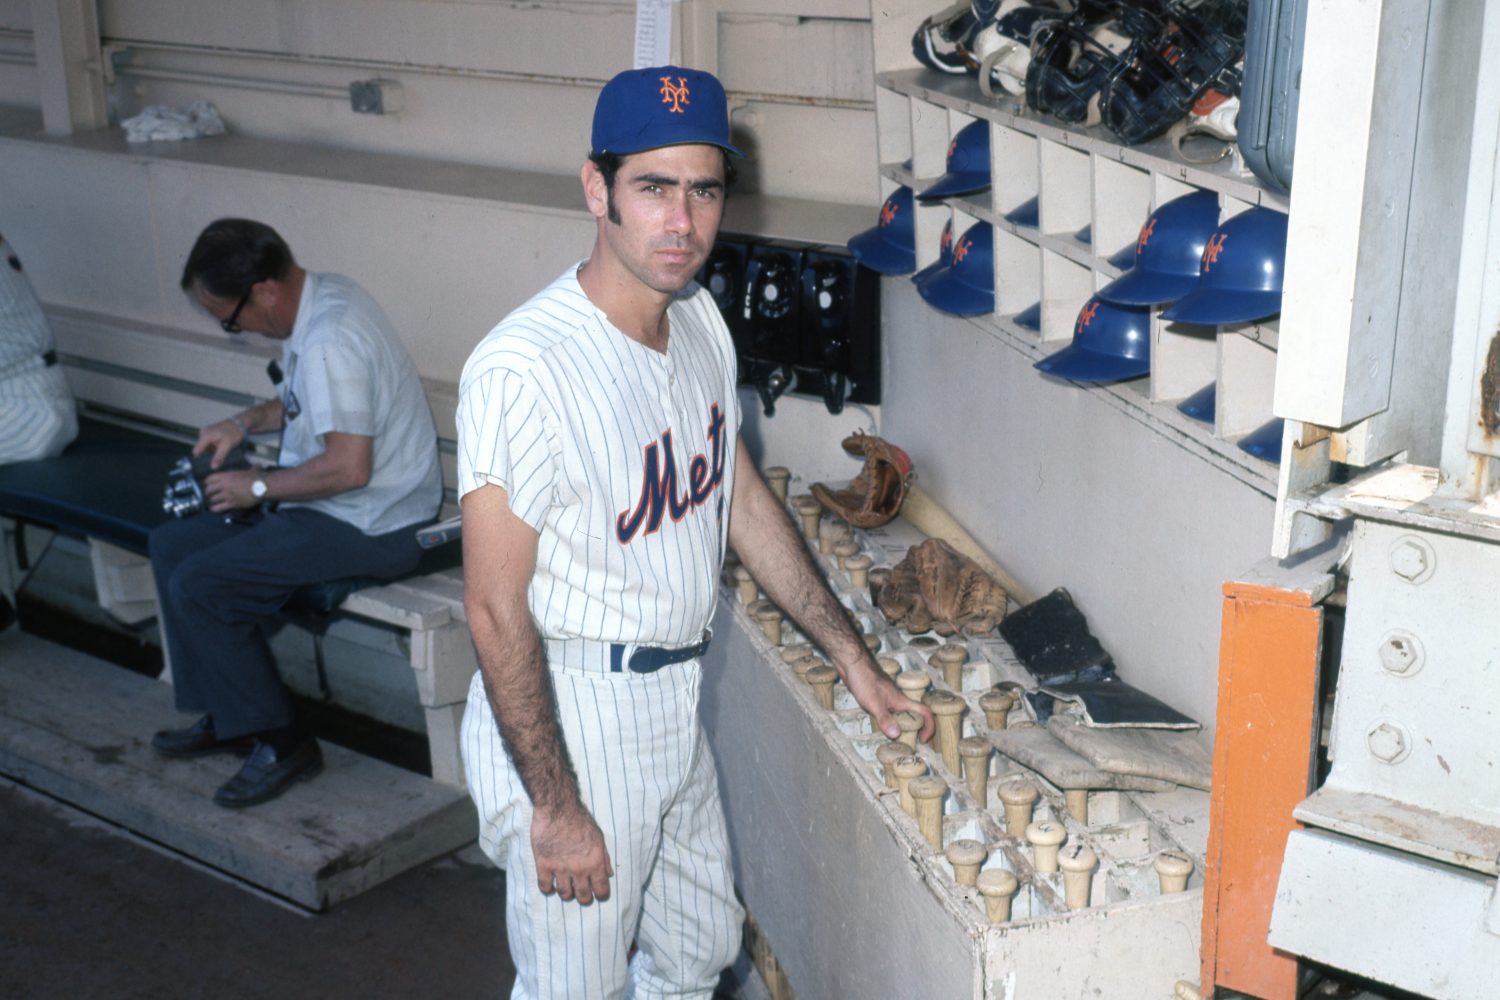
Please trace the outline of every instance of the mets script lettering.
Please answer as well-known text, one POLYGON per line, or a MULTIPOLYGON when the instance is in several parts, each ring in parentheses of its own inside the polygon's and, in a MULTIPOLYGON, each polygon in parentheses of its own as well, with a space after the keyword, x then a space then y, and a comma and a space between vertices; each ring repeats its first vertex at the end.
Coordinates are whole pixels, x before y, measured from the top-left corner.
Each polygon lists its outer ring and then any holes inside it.
POLYGON ((707 436, 711 457, 700 452, 689 461, 686 490, 680 490, 672 443, 672 429, 664 430, 658 442, 654 441, 644 447, 644 467, 639 498, 634 507, 619 514, 616 523, 617 537, 622 544, 629 544, 638 533, 648 535, 657 531, 668 514, 674 522, 681 520, 690 510, 707 502, 722 483, 725 468, 726 450, 725 420, 717 402, 711 406, 707 436))

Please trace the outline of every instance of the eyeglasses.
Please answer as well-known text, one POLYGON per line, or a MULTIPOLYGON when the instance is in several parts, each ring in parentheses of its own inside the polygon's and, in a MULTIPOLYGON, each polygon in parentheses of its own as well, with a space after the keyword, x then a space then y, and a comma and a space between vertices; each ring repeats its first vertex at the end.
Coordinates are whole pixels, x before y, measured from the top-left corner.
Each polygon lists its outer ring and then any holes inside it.
POLYGON ((244 293, 229 316, 219 322, 224 332, 232 334, 241 332, 242 328, 238 322, 238 317, 250 298, 254 286, 250 287, 244 293))

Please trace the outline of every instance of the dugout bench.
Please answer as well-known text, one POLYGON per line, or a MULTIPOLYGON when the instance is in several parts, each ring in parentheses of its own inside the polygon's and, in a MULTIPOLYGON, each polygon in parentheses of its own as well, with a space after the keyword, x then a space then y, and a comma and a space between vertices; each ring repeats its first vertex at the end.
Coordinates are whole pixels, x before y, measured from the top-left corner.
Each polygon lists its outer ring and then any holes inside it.
MULTIPOLYGON (((50 309, 49 314, 61 362, 80 405, 80 435, 61 457, 0 467, 0 517, 87 540, 99 604, 117 619, 133 625, 156 615, 155 587, 146 553, 150 530, 170 517, 161 504, 171 466, 188 453, 198 428, 271 396, 266 364, 280 352, 268 343, 156 328, 75 310, 50 309)), ((409 657, 426 723, 433 780, 463 788, 458 732, 468 687, 478 663, 465 619, 459 545, 451 541, 426 550, 416 572, 392 582, 353 578, 302 588, 286 609, 289 620, 313 633, 321 683, 326 685, 321 660, 321 634, 335 617, 349 615, 401 629, 409 634, 409 657)), ((438 428, 446 495, 452 496, 455 385, 423 380, 438 428)), ((24 531, 16 530, 17 564, 27 566, 24 531)))

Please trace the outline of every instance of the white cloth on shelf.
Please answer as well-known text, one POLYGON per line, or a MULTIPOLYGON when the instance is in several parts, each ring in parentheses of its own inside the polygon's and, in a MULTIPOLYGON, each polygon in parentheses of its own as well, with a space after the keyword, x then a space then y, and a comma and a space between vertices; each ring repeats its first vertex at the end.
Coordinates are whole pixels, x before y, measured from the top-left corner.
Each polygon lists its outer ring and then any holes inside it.
POLYGON ((121 122, 129 142, 170 141, 224 134, 227 130, 224 121, 211 101, 200 99, 180 108, 163 105, 149 105, 136 115, 121 122))

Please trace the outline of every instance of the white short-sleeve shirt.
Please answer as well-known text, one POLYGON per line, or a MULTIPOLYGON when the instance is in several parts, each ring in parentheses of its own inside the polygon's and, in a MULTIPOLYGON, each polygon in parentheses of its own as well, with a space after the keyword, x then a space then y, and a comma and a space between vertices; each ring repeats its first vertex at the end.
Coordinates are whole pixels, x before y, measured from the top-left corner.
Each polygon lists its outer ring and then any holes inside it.
POLYGON ((576 265, 496 326, 474 350, 462 374, 457 414, 459 496, 490 483, 505 488, 512 511, 539 533, 537 565, 527 598, 544 637, 682 647, 698 640, 714 614, 716 582, 727 540, 740 414, 735 388, 737 360, 728 331, 709 293, 692 284, 669 305, 669 345, 665 353, 646 348, 610 324, 579 286, 576 265))
POLYGON ((372 476, 366 487, 311 501, 281 504, 314 508, 375 535, 432 520, 440 507, 442 486, 435 425, 416 369, 389 322, 372 297, 348 278, 333 274, 308 272, 292 334, 283 344, 283 380, 279 388, 286 415, 279 464, 286 467, 299 465, 325 451, 324 435, 334 431, 373 438, 372 476))

